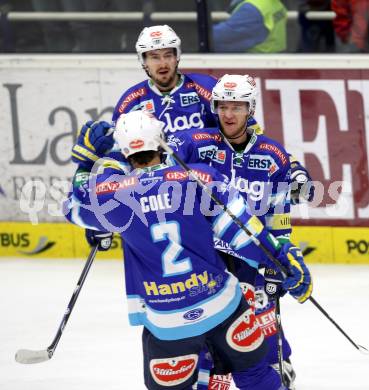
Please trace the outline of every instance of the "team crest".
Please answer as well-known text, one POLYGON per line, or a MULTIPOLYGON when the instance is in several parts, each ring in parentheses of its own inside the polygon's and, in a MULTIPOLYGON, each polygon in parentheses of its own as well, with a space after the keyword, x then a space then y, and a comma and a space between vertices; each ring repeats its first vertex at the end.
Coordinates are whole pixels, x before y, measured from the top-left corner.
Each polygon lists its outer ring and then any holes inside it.
POLYGON ((235 152, 233 156, 233 166, 242 168, 244 165, 244 157, 243 152, 240 153, 236 152, 235 152))

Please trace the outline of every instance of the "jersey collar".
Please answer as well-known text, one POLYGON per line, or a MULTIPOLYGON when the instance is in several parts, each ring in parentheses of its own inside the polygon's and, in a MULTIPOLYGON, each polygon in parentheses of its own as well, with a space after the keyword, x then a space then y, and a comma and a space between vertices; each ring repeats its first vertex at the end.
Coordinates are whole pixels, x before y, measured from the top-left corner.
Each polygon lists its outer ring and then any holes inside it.
POLYGON ((142 168, 138 168, 134 170, 134 173, 138 175, 145 173, 153 172, 156 171, 164 169, 168 167, 165 163, 161 163, 153 166, 142 168))
MULTIPOLYGON (((245 154, 249 152, 256 142, 257 138, 257 134, 254 132, 250 132, 247 130, 249 135, 251 135, 250 139, 245 148, 243 152, 236 152, 239 153, 245 154)), ((235 150, 232 145, 228 140, 223 134, 220 130, 220 133, 224 141, 231 150, 235 151, 235 150)))
POLYGON ((183 86, 185 77, 184 76, 183 74, 179 73, 178 72, 179 78, 179 79, 176 85, 169 93, 167 92, 164 93, 160 91, 151 79, 148 79, 148 85, 151 90, 159 96, 172 95, 183 86))

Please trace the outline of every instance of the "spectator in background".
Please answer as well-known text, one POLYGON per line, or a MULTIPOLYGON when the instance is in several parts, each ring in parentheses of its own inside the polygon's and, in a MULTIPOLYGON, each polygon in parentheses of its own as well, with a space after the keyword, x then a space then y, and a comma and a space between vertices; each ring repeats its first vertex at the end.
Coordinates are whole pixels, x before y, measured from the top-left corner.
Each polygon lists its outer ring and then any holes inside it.
MULTIPOLYGON (((112 51, 112 39, 108 38, 111 34, 109 27, 109 23, 99 22, 95 22, 73 21, 69 22, 49 21, 43 23, 43 28, 47 51, 52 52, 99 52, 112 51)), ((33 9, 36 11, 47 12, 84 12, 105 11, 109 10, 110 0, 32 0, 33 9)))
POLYGON ((31 23, 27 21, 17 21, 15 22, 8 19, 7 14, 9 12, 25 12, 32 11, 32 7, 29 0, 19 0, 15 1, 7 0, 0 0, 0 10, 3 14, 0 21, 1 26, 0 33, 0 47, 1 52, 37 52, 42 51, 43 47, 41 42, 42 40, 42 32, 38 23, 31 23))
POLYGON ((229 12, 231 15, 229 19, 213 26, 213 43, 215 52, 239 52, 262 53, 271 53, 282 52, 286 50, 286 33, 287 11, 280 0, 232 0, 230 4, 230 8, 229 12))
MULTIPOLYGON (((46 51, 51 52, 68 52, 72 51, 74 44, 73 38, 68 23, 66 22, 45 21, 41 23, 44 37, 45 46, 46 51)), ((34 11, 39 12, 60 12, 64 11, 64 9, 62 1, 33 0, 32 0, 32 6, 34 11)))
POLYGON ((331 11, 331 0, 300 0, 298 9, 299 11, 299 22, 301 30, 301 35, 298 50, 299 52, 310 53, 318 53, 335 52, 335 40, 333 26, 331 20, 311 20, 306 18, 306 12, 311 11, 331 11))
POLYGON ((334 29, 336 34, 336 47, 338 52, 355 53, 365 53, 369 52, 369 37, 368 33, 369 25, 369 0, 332 0, 332 10, 336 12, 336 17, 333 22, 334 29))

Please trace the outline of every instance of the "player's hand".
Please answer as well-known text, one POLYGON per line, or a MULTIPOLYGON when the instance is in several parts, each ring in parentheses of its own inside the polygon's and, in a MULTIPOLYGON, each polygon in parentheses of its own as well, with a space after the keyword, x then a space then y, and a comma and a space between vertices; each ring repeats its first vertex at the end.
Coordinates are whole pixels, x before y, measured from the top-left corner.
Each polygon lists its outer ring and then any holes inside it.
POLYGON ((305 302, 312 294, 313 286, 311 275, 309 270, 304 262, 301 250, 289 243, 284 244, 278 257, 278 260, 287 268, 288 274, 282 284, 283 289, 288 290, 291 295, 301 303, 305 302))
POLYGON ((113 233, 99 231, 88 229, 85 230, 85 235, 88 242, 90 246, 93 246, 98 245, 98 250, 101 251, 106 251, 110 249, 112 242, 113 237, 113 233))
POLYGON ((83 167, 90 169, 97 160, 105 155, 105 153, 113 147, 114 141, 112 127, 110 124, 104 121, 98 122, 88 121, 83 125, 78 134, 76 142, 72 149, 72 161, 83 167))
POLYGON ((312 179, 307 171, 300 163, 296 161, 297 162, 291 163, 291 204, 295 205, 300 203, 301 200, 305 201, 310 202, 314 199, 315 188, 312 179))
POLYGON ((273 300, 282 296, 286 293, 286 289, 285 291, 282 286, 284 280, 283 275, 279 271, 274 268, 270 267, 267 267, 264 272, 264 289, 269 298, 273 300))

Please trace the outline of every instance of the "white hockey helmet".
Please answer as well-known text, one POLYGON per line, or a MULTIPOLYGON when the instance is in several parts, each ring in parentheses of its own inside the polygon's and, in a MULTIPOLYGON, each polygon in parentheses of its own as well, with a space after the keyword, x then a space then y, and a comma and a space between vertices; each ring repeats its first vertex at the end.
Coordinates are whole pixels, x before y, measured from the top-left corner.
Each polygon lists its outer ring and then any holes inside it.
POLYGON ((158 137, 163 137, 163 132, 162 130, 165 125, 164 122, 158 120, 150 113, 141 110, 137 110, 120 116, 117 121, 114 133, 114 138, 120 147, 123 154, 126 158, 136 153, 145 151, 158 150, 160 145, 158 141, 158 137))
POLYGON ((181 60, 180 59, 181 51, 181 40, 177 35, 172 28, 167 25, 156 25, 158 26, 145 27, 140 34, 136 43, 136 51, 138 55, 140 63, 144 66, 144 58, 143 53, 153 50, 169 48, 174 48, 176 51, 177 61, 181 60))
POLYGON ((211 109, 214 114, 216 114, 216 101, 236 101, 247 102, 249 105, 249 115, 253 116, 255 112, 256 104, 256 99, 258 92, 254 78, 248 75, 232 75, 226 74, 218 80, 212 91, 211 104, 211 109))

